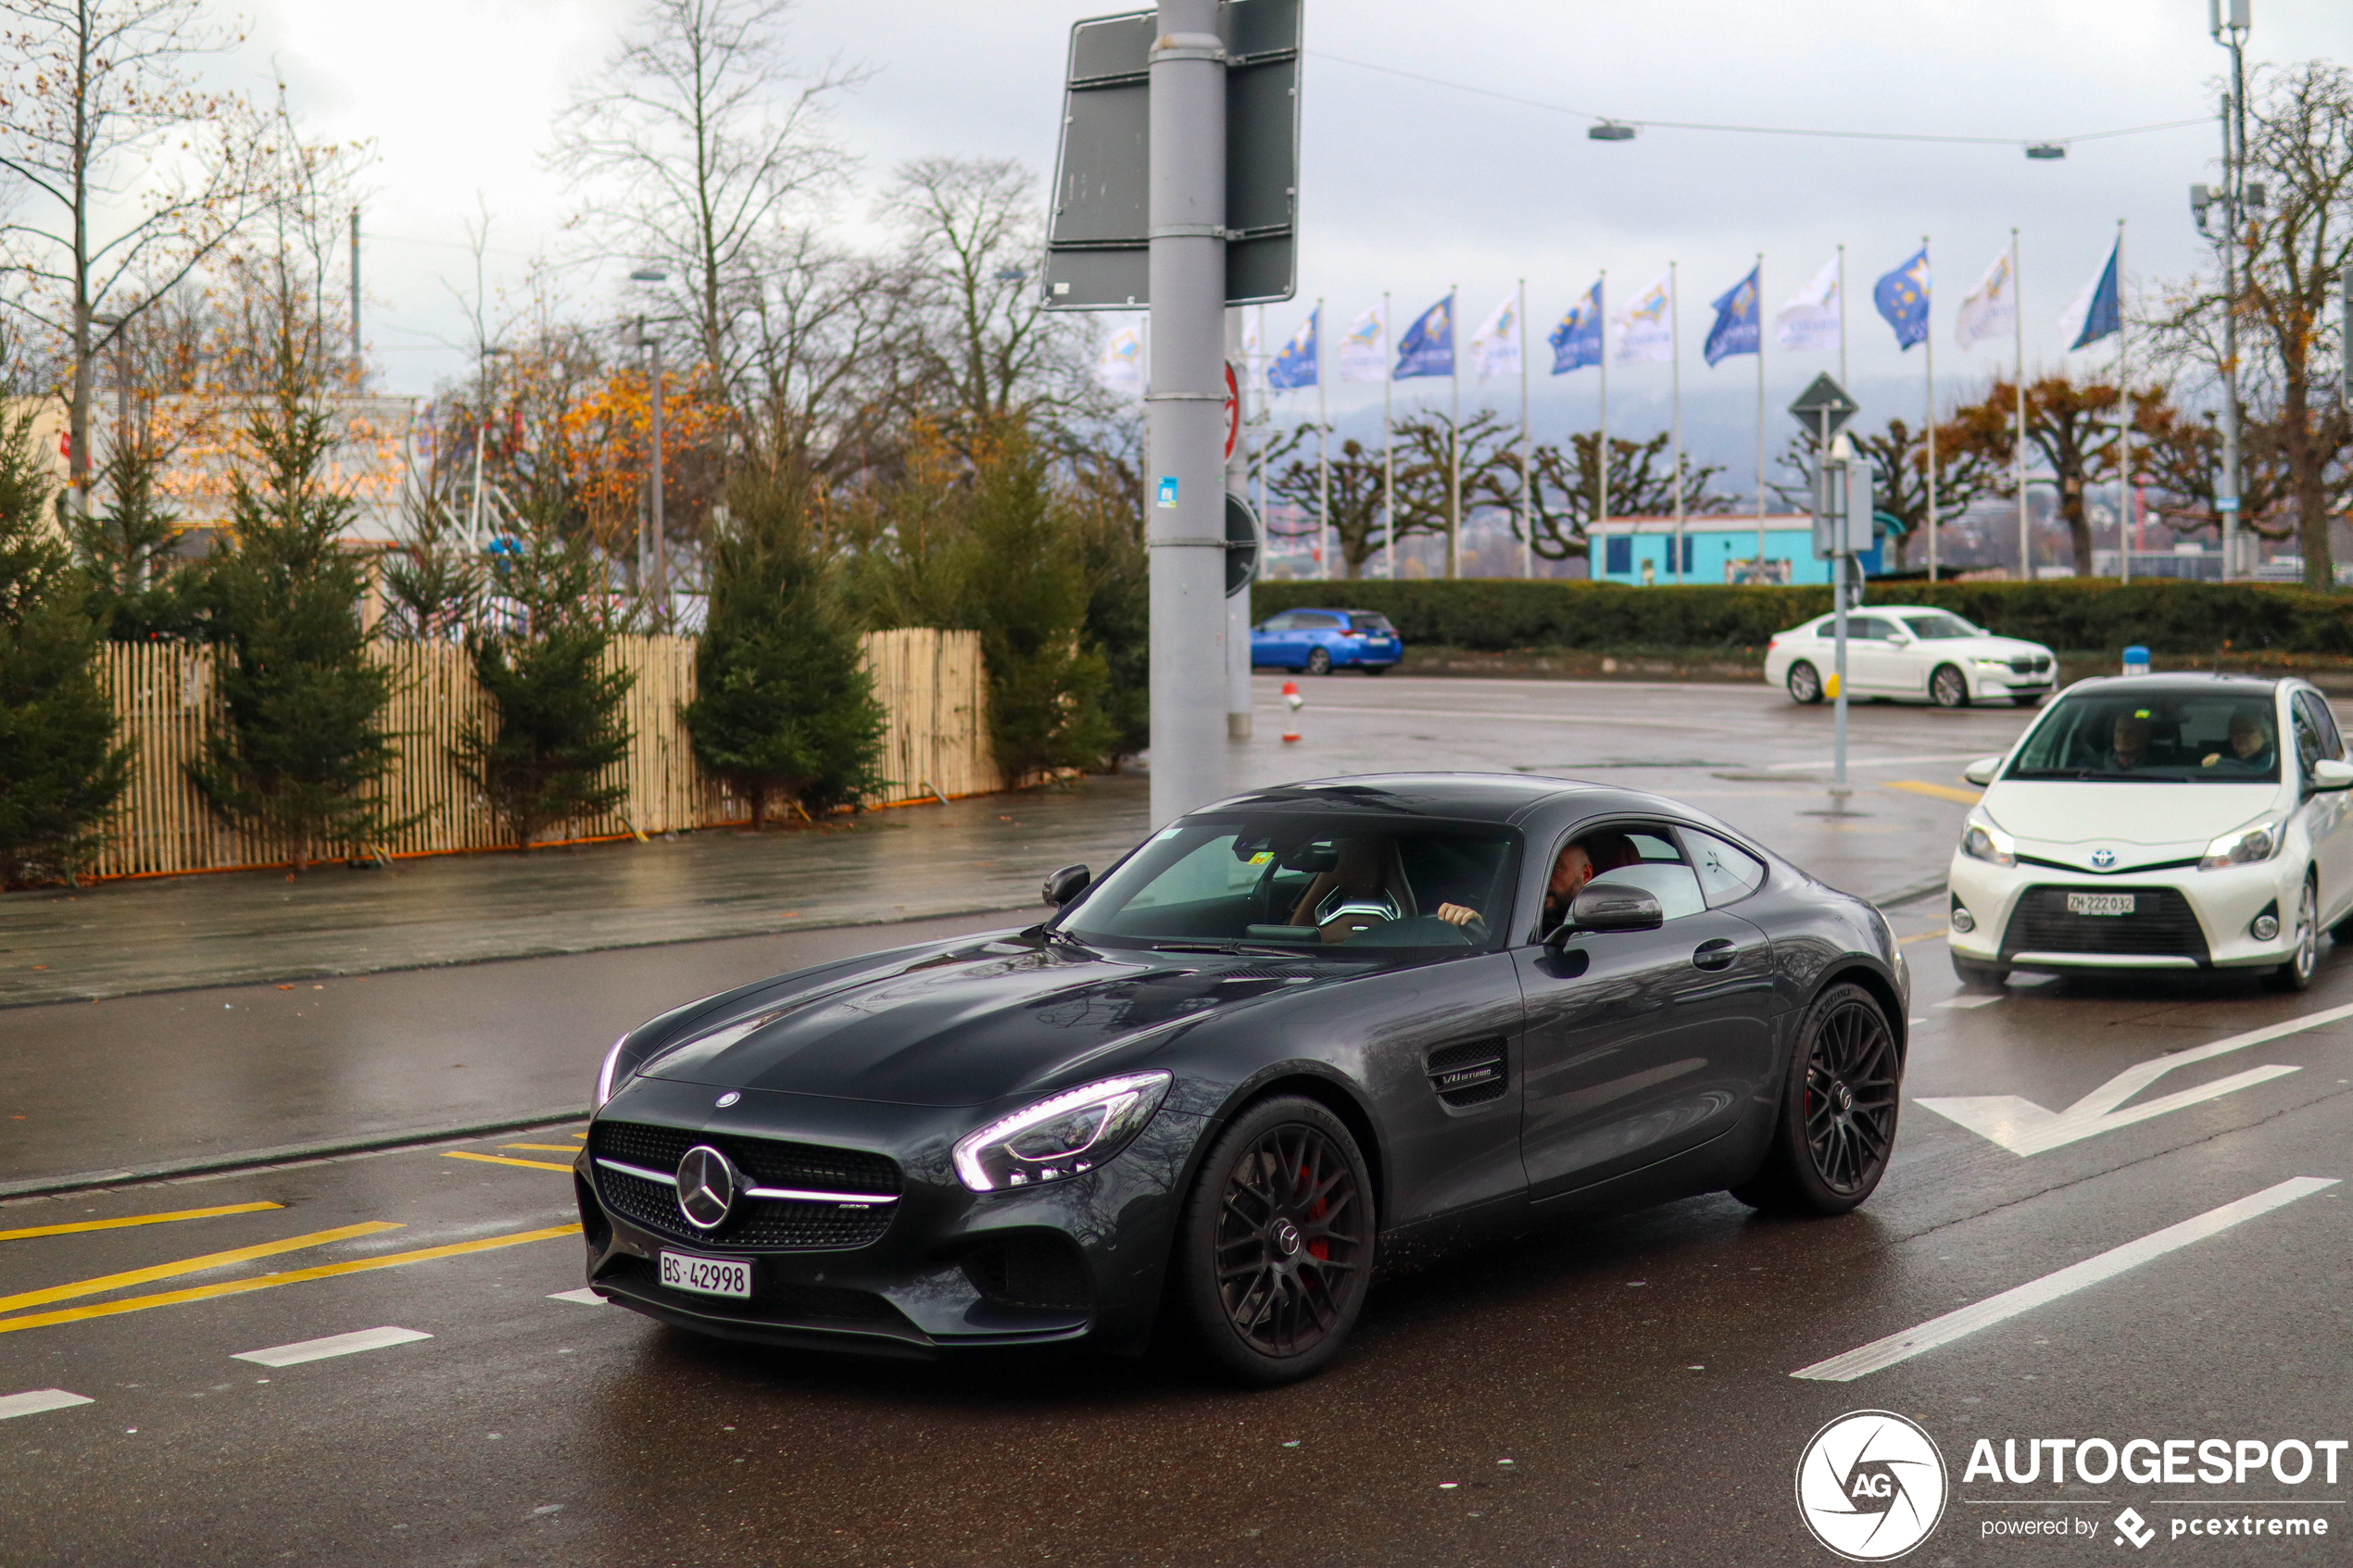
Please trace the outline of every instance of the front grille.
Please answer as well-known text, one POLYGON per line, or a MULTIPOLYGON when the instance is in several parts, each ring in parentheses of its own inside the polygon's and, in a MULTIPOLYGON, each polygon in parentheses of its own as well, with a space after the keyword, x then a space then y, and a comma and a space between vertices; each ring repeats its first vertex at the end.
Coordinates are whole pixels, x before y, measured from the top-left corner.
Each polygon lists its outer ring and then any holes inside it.
POLYGON ((1481 1104, 1502 1097, 1507 1090, 1504 1040, 1497 1038, 1442 1047, 1429 1053, 1426 1071, 1433 1088, 1446 1104, 1459 1108, 1481 1104))
MULTIPOLYGON (((764 1315, 796 1319, 855 1322, 895 1322, 900 1315, 882 1298, 867 1291, 797 1282, 767 1280, 755 1269, 752 1298, 749 1305, 764 1315)), ((624 1255, 600 1278, 623 1278, 636 1286, 651 1288, 669 1299, 696 1305, 706 1310, 714 1306, 742 1310, 747 1304, 737 1300, 670 1290, 660 1286, 658 1266, 650 1260, 624 1255)))
MULTIPOLYGON (((595 1166, 598 1191, 610 1210, 641 1227, 683 1241, 747 1249, 798 1250, 850 1248, 871 1245, 888 1228, 894 1205, 848 1210, 830 1203, 771 1199, 743 1199, 724 1225, 708 1233, 690 1223, 679 1209, 673 1186, 595 1166)), ((900 1193, 902 1183, 896 1162, 870 1153, 736 1135, 707 1135, 672 1128, 622 1123, 598 1123, 590 1138, 592 1156, 669 1173, 689 1148, 704 1143, 720 1149, 756 1185, 883 1195, 900 1193)))
POLYGON ((2009 667, 2014 673, 2024 675, 2048 672, 2054 660, 2048 656, 2016 657, 2009 661, 2009 667))
POLYGON ((2004 956, 2034 951, 2102 955, 2188 957, 2204 966, 2209 960, 2209 948, 2191 906, 2178 890, 2167 887, 2120 887, 2113 884, 2068 886, 2045 884, 2027 888, 2011 914, 2000 948, 2004 956), (2135 897, 2134 913, 2122 916, 2073 915, 2067 910, 2067 895, 2077 892, 2106 895, 2128 892, 2135 897))

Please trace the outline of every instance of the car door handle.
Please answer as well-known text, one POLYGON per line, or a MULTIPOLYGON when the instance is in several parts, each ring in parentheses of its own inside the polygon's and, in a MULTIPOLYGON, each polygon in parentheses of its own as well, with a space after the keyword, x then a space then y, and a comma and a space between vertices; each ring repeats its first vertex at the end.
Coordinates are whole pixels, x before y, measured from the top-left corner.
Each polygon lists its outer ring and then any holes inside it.
POLYGON ((1693 952, 1692 961, 1696 968, 1712 971, 1729 968, 1734 963, 1738 956, 1737 945, 1730 939, 1717 938, 1702 943, 1693 952))

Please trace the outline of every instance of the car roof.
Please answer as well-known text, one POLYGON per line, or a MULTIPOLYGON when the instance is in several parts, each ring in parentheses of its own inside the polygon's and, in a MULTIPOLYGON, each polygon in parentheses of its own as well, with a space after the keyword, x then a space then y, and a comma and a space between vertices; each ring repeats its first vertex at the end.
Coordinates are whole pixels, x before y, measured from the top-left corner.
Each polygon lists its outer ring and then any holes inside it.
POLYGON ((1536 805, 1563 796, 1603 792, 1602 787, 1553 778, 1467 771, 1368 774, 1304 781, 1240 793, 1199 809, 1197 814, 1249 809, 1329 811, 1335 809, 1505 822, 1536 805))
POLYGON ((1360 614, 1378 614, 1383 612, 1361 608, 1345 608, 1303 605, 1299 605, 1274 613, 1292 613, 1306 611, 1317 613, 1348 615, 1360 614))
POLYGON ((2137 687, 2154 687, 2187 690, 2229 686, 2249 691, 2272 691, 2286 684, 2305 684, 2295 677, 2274 677, 2238 672, 2196 671, 2171 671, 2145 674, 2086 677, 2070 684, 2069 692, 2128 683, 2137 687))

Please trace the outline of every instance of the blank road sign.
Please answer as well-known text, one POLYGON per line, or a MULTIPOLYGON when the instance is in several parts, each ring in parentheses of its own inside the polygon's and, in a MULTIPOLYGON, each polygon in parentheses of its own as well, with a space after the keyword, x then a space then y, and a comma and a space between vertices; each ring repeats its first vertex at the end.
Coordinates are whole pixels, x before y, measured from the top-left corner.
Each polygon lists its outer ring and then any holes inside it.
MULTIPOLYGON (((1148 306, 1149 53, 1155 35, 1155 13, 1144 12, 1084 20, 1073 26, 1044 281, 1047 306, 1063 309, 1123 308, 1148 306)), ((1301 0, 1225 0, 1218 9, 1218 32, 1227 48, 1227 303, 1236 305, 1290 299, 1295 292, 1301 0)))

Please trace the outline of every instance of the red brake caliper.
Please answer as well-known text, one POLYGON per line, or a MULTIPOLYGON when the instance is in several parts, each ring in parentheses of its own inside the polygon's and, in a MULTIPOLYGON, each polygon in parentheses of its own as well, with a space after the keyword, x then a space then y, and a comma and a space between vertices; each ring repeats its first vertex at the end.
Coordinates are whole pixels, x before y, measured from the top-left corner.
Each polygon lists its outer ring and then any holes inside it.
MULTIPOLYGON (((1328 1261, 1329 1245, 1327 1238, 1318 1236, 1310 1240, 1306 1246, 1310 1255, 1320 1261, 1328 1261)), ((1313 1202, 1306 1216, 1311 1222, 1323 1220, 1327 1209, 1326 1200, 1319 1196, 1313 1202)), ((1313 1179, 1307 1168, 1302 1167, 1299 1173, 1303 1184, 1313 1179)))

